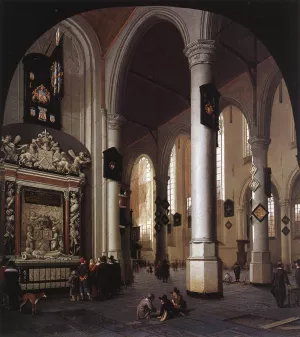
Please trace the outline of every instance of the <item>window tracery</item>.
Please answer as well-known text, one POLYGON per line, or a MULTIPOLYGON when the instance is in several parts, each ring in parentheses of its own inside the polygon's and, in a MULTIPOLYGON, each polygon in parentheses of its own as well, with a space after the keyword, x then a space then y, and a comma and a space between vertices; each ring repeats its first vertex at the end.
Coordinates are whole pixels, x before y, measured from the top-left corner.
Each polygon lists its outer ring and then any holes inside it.
POLYGON ((130 187, 132 191, 131 198, 131 208, 133 211, 133 224, 140 227, 140 239, 143 250, 153 250, 153 230, 154 222, 153 224, 154 204, 153 200, 154 198, 154 192, 153 171, 152 166, 150 160, 145 156, 141 156, 135 164, 132 170, 130 187))

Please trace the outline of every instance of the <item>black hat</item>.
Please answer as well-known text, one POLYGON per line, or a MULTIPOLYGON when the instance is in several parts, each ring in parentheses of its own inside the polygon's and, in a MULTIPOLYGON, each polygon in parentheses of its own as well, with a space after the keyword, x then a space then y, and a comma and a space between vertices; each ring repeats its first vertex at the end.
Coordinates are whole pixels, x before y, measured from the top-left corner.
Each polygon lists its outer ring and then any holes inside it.
POLYGON ((154 299, 155 298, 154 294, 150 293, 147 295, 148 300, 149 299, 154 299))
POLYGON ((167 295, 164 294, 162 297, 159 297, 160 300, 167 300, 167 295))
POLYGON ((178 287, 174 287, 173 291, 169 293, 173 294, 174 292, 178 294, 181 292, 176 288, 178 287))

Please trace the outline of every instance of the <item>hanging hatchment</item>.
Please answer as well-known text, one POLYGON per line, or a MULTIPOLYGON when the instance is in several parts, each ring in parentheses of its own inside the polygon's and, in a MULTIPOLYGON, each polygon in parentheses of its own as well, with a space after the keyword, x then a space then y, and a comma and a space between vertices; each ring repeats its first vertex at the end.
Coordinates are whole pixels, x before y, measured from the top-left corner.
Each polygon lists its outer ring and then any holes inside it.
POLYGON ((63 41, 61 38, 51 56, 49 57, 43 54, 33 53, 27 55, 23 58, 24 72, 24 122, 39 124, 59 129, 61 128, 61 100, 63 96, 63 84, 64 80, 63 61, 63 50, 62 45, 63 41))

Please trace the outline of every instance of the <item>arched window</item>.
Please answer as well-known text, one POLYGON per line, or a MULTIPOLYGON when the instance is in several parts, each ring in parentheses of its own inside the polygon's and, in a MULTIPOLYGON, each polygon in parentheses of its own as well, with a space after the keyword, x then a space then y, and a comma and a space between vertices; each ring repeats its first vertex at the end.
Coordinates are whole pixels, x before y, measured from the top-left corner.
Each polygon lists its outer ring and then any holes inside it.
POLYGON ((252 153, 250 144, 248 142, 250 135, 249 126, 245 117, 243 117, 243 153, 244 151, 243 156, 245 158, 252 156, 252 153))
MULTIPOLYGON (((173 222, 173 214, 175 214, 177 205, 176 204, 177 200, 176 199, 176 143, 175 143, 172 149, 168 171, 168 175, 169 177, 167 189, 168 195, 168 200, 170 204, 170 208, 169 206, 170 212, 170 219, 172 224, 173 222)), ((172 247, 176 246, 174 231, 174 227, 173 227, 170 232, 168 238, 168 246, 172 246, 172 247)))
POLYGON ((223 115, 220 115, 219 120, 218 142, 218 145, 216 153, 216 170, 217 178, 216 176, 217 182, 217 199, 220 200, 224 200, 224 187, 225 183, 224 174, 224 144, 224 120, 223 115))
POLYGON ((268 213, 269 211, 268 218, 268 237, 271 238, 275 238, 276 234, 276 230, 275 207, 274 197, 272 193, 270 198, 268 198, 268 213))
POLYGON ((141 156, 135 164, 132 170, 130 187, 132 192, 130 200, 131 202, 131 208, 133 211, 133 224, 140 227, 140 239, 142 246, 142 250, 149 250, 153 249, 152 245, 153 241, 153 221, 154 207, 153 198, 154 189, 153 176, 153 172, 152 165, 150 161, 146 156, 141 156))
POLYGON ((168 183, 168 200, 170 204, 170 214, 172 215, 177 212, 176 211, 176 145, 174 144, 170 157, 170 161, 169 165, 168 174, 169 178, 168 183))

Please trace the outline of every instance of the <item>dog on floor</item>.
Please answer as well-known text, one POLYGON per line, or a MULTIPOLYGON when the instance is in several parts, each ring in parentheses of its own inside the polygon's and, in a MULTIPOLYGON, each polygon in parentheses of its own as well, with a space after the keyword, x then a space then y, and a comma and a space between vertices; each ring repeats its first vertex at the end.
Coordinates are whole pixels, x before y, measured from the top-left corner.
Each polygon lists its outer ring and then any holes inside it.
POLYGON ((36 313, 36 306, 38 302, 41 298, 47 298, 47 297, 44 292, 39 292, 41 293, 25 293, 22 297, 22 302, 20 306, 20 312, 22 311, 22 307, 28 302, 26 301, 30 301, 30 302, 32 306, 32 315, 35 315, 36 313))

